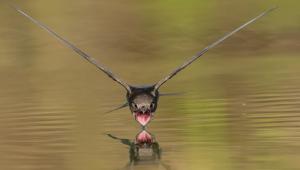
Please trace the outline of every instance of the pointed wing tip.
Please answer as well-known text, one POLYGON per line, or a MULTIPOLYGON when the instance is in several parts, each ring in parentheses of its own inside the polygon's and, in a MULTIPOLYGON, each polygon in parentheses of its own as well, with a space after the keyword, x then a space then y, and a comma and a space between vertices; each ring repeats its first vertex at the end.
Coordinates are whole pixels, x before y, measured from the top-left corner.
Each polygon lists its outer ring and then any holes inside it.
POLYGON ((13 9, 22 14, 25 13, 20 9, 21 8, 13 4, 8 4, 9 7, 13 9))
POLYGON ((269 13, 279 8, 277 5, 274 6, 265 11, 265 14, 269 13))
POLYGON ((172 96, 185 95, 188 93, 186 92, 176 92, 174 93, 160 93, 160 96, 172 96))
POLYGON ((110 113, 116 110, 114 108, 113 110, 109 110, 103 113, 105 114, 110 113))
POLYGON ((117 110, 119 110, 128 106, 128 102, 125 102, 124 104, 111 110, 105 112, 105 114, 113 112, 117 110))

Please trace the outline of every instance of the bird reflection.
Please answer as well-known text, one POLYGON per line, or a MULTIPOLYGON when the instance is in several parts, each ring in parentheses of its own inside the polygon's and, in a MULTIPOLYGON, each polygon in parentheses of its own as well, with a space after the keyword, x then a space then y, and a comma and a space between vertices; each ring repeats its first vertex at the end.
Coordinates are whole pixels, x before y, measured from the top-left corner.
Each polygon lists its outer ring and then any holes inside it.
POLYGON ((159 165, 165 168, 166 170, 170 170, 171 168, 160 160, 161 156, 161 149, 158 142, 156 140, 154 136, 149 132, 145 130, 141 130, 136 136, 134 140, 126 139, 117 137, 111 134, 107 134, 107 136, 119 141, 121 143, 125 145, 129 146, 129 161, 125 167, 123 168, 126 169, 131 169, 135 166, 140 165, 156 165, 159 169, 159 165))

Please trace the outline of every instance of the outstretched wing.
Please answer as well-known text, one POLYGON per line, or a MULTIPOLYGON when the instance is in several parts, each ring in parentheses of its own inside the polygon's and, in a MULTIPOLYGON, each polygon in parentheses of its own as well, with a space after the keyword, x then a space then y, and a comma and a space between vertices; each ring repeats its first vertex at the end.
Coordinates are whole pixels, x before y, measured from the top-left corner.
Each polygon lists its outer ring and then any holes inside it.
POLYGON ((76 52, 78 54, 88 61, 89 62, 94 65, 99 69, 109 76, 112 79, 121 85, 129 92, 131 92, 130 86, 125 82, 122 80, 118 78, 106 67, 98 63, 94 58, 90 56, 86 53, 81 50, 64 38, 62 37, 52 30, 47 26, 39 21, 33 18, 29 15, 20 9, 20 8, 12 6, 16 11, 30 20, 41 28, 48 32, 49 34, 53 36, 60 41, 65 45, 76 52))
POLYGON ((188 60, 182 65, 177 68, 167 76, 161 80, 155 85, 155 89, 158 90, 161 85, 162 85, 177 74, 179 72, 188 66, 196 60, 203 55, 210 49, 216 46, 234 34, 247 26, 252 23, 264 16, 275 9, 277 8, 275 7, 274 7, 262 13, 256 17, 247 22, 224 36, 205 48, 201 51, 188 60))
POLYGON ((184 92, 175 92, 173 93, 159 93, 160 98, 162 96, 175 96, 187 94, 184 92))
POLYGON ((114 111, 119 110, 128 106, 129 105, 128 102, 125 102, 125 103, 113 109, 106 112, 106 113, 110 113, 114 111))

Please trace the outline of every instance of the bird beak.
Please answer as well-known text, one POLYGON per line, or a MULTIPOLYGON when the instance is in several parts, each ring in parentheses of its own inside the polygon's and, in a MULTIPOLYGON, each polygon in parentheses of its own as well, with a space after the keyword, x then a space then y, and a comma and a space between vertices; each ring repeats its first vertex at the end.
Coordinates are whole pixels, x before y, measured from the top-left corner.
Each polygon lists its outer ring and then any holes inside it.
POLYGON ((149 111, 141 111, 139 112, 134 112, 134 114, 135 120, 143 126, 145 126, 151 121, 153 114, 149 111))

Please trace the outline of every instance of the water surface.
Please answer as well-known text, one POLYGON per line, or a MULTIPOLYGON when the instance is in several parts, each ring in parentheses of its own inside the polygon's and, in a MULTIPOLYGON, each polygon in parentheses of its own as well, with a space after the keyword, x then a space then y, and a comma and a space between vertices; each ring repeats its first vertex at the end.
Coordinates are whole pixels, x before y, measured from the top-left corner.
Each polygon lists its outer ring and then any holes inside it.
MULTIPOLYGON (((168 82, 160 91, 167 92, 186 92, 183 96, 161 97, 155 117, 148 128, 155 136, 162 150, 161 160, 169 169, 180 170, 186 169, 225 170, 253 169, 262 170, 288 170, 299 169, 300 149, 300 91, 299 87, 300 61, 299 2, 295 0, 280 2, 270 0, 266 1, 223 1, 219 0, 211 1, 125 1, 63 1, 55 0, 47 2, 33 0, 29 1, 14 1, 18 5, 93 56, 131 84, 150 84, 156 82, 189 57, 224 34, 266 9, 276 4, 279 9, 226 41, 168 82)), ((1 25, 0 30, 0 79, 0 169, 21 170, 78 170, 123 169, 129 161, 129 148, 106 136, 107 133, 133 140, 140 129, 127 108, 108 114, 104 113, 125 101, 125 90, 109 79, 102 73, 10 8, 5 6, 3 1, 0 12, 1 25)), ((167 169, 160 164, 148 163, 131 167, 135 169, 167 169)))

